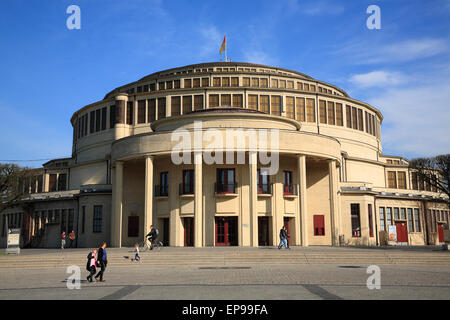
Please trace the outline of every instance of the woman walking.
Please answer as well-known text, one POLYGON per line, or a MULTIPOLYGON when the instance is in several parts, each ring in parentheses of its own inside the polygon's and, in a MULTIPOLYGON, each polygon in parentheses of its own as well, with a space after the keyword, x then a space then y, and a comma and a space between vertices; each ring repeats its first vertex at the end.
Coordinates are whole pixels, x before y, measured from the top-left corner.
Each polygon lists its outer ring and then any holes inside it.
POLYGON ((104 241, 100 247, 98 251, 97 258, 97 263, 98 265, 101 269, 95 277, 96 280, 102 282, 106 281, 104 280, 103 279, 103 275, 107 265, 107 257, 106 246, 106 242, 104 241))
POLYGON ((92 277, 95 275, 96 271, 97 262, 96 259, 97 249, 94 249, 88 256, 87 269, 90 273, 87 278, 87 279, 89 282, 93 282, 92 277))

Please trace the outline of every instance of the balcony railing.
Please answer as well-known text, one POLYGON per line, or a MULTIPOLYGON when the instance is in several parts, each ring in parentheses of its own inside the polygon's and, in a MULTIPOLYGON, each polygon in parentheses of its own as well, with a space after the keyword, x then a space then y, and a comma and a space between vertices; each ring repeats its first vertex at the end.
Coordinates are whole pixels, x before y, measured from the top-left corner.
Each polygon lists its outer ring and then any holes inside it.
POLYGON ((190 195, 194 194, 194 184, 188 184, 180 183, 179 186, 179 195, 190 195))
POLYGON ((168 196, 169 185, 156 185, 155 188, 155 196, 157 197, 161 197, 168 196))
POLYGON ((262 184, 258 184, 258 194, 273 194, 273 184, 271 183, 264 183, 262 184))
POLYGON ((237 182, 233 183, 229 184, 231 183, 226 184, 224 183, 217 183, 216 181, 215 186, 215 192, 218 194, 227 194, 227 193, 231 194, 235 194, 236 192, 237 182))
POLYGON ((298 185, 292 184, 289 185, 285 184, 283 186, 283 194, 286 195, 298 195, 297 186, 298 185))

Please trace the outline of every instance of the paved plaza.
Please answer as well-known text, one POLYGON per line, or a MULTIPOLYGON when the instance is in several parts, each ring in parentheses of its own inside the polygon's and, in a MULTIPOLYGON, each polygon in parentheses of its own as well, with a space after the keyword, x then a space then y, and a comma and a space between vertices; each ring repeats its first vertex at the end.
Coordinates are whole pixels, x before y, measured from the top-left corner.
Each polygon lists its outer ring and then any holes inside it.
POLYGON ((109 263, 105 275, 105 282, 86 283, 87 270, 85 270, 87 249, 67 249, 63 251, 52 249, 34 249, 22 250, 21 256, 0 254, 0 299, 95 299, 208 300, 275 299, 279 300, 322 299, 450 299, 450 252, 431 247, 398 249, 309 247, 289 250, 278 250, 274 248, 164 248, 159 252, 142 252, 142 262, 131 262, 132 248, 108 249, 109 263), (377 264, 381 272, 381 288, 369 290, 367 286, 367 266, 377 264), (67 289, 67 280, 71 275, 66 268, 72 265, 80 266, 81 273, 80 289, 67 289))

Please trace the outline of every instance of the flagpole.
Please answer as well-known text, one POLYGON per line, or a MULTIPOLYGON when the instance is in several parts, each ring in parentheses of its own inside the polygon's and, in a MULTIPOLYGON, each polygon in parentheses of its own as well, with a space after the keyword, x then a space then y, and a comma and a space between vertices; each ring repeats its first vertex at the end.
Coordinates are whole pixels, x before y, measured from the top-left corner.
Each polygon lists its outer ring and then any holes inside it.
MULTIPOLYGON (((225 62, 227 62, 227 42, 226 44, 227 41, 225 37, 225 62)), ((226 38, 226 33, 225 36, 226 38)))

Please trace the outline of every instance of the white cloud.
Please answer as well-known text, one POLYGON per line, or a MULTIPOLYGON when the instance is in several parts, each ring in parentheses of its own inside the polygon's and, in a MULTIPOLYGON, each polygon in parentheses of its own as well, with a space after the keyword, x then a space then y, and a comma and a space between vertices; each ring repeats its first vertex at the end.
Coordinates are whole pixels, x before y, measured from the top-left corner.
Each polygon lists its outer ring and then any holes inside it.
POLYGON ((446 153, 450 153, 450 131, 448 127, 450 119, 450 108, 448 107, 450 99, 450 82, 432 85, 431 86, 413 87, 406 89, 391 89, 377 97, 369 100, 370 104, 381 109, 385 119, 383 123, 382 134, 384 149, 389 151, 386 153, 406 153, 412 156, 429 156, 446 153))
POLYGON ((352 84, 362 88, 376 87, 380 87, 396 85, 402 84, 406 81, 406 77, 402 74, 398 72, 394 72, 379 70, 373 71, 368 73, 362 74, 358 74, 351 76, 349 80, 352 84))
POLYGON ((288 9, 290 13, 303 13, 307 15, 315 16, 322 15, 338 15, 344 11, 344 7, 330 1, 323 0, 306 2, 304 1, 300 2, 297 0, 288 0, 286 3, 288 9))
POLYGON ((447 39, 429 38, 423 39, 416 39, 387 44, 381 44, 377 42, 370 42, 358 40, 352 43, 348 43, 334 52, 335 54, 348 56, 354 63, 359 64, 391 63, 394 62, 405 62, 432 57, 440 54, 449 52, 449 45, 447 39))

